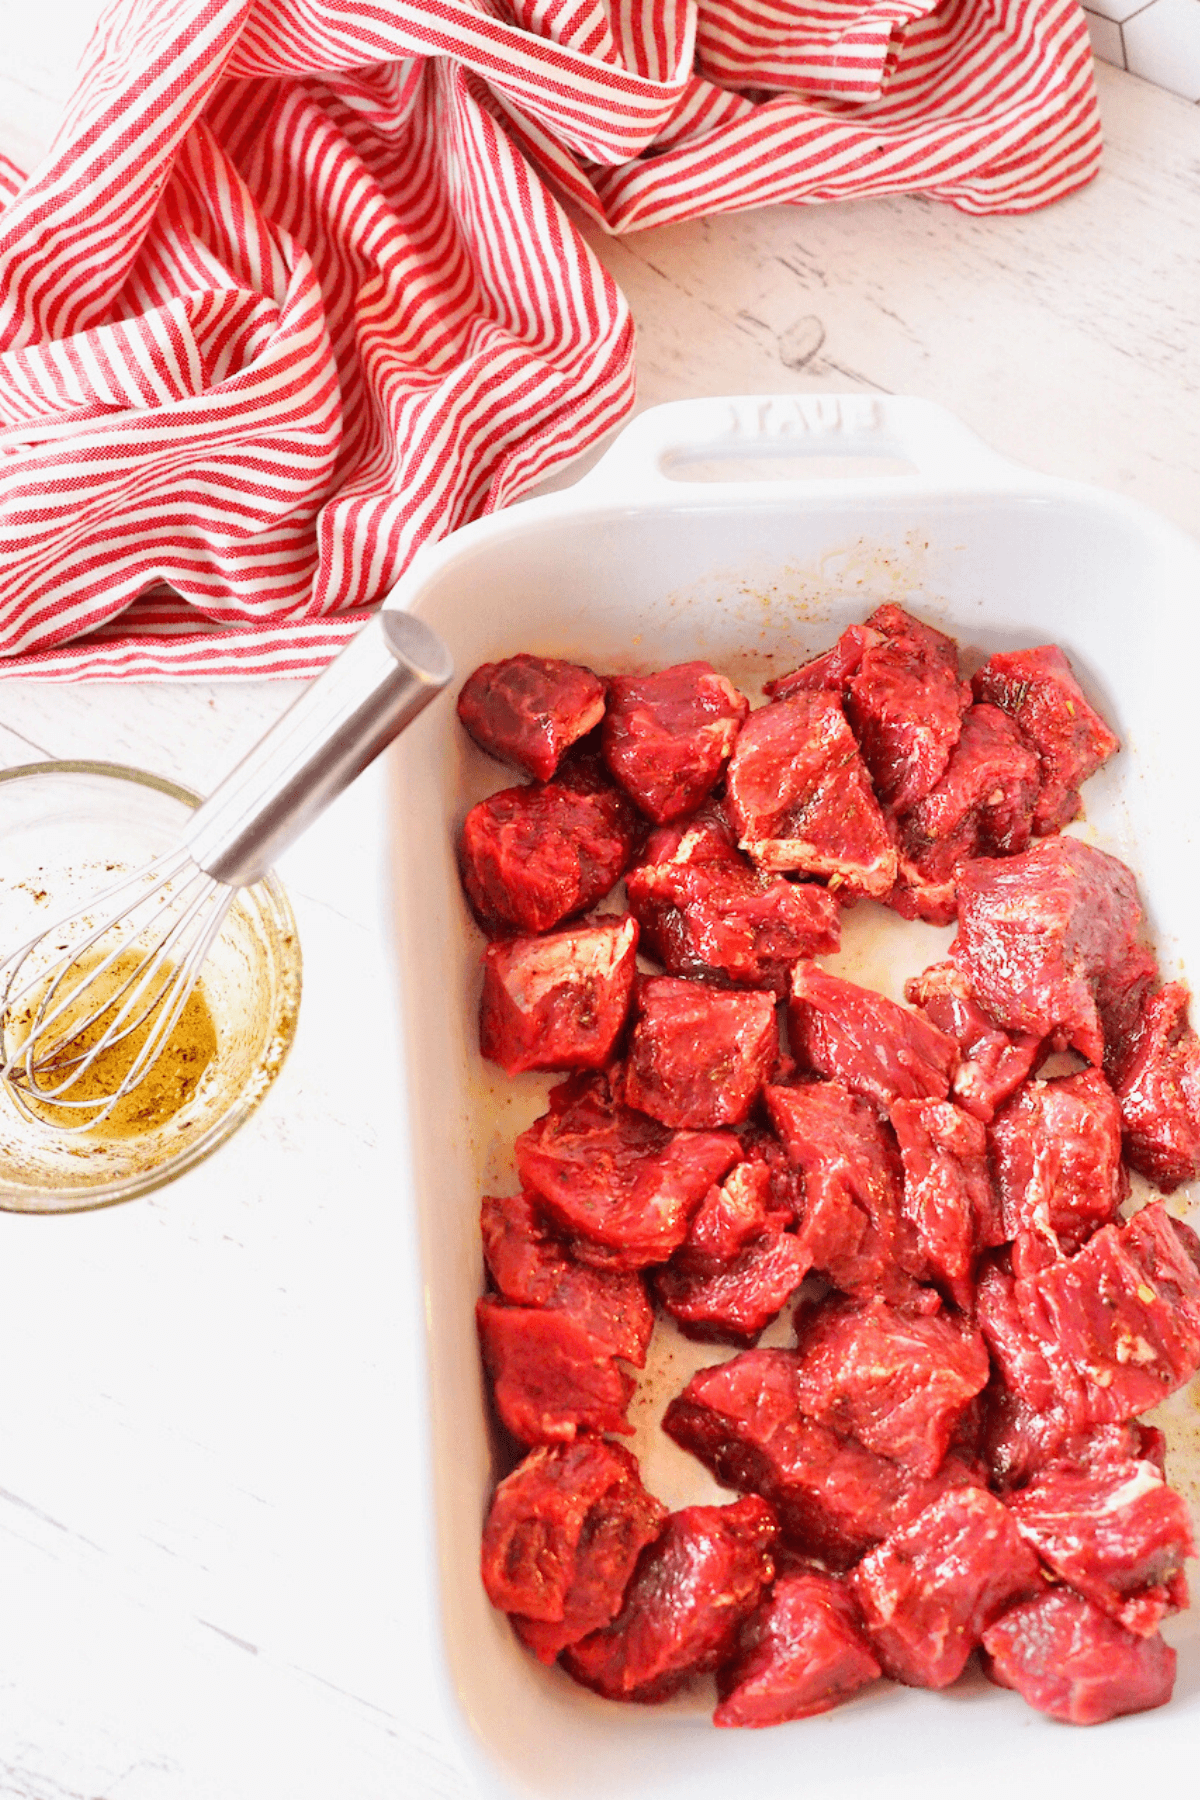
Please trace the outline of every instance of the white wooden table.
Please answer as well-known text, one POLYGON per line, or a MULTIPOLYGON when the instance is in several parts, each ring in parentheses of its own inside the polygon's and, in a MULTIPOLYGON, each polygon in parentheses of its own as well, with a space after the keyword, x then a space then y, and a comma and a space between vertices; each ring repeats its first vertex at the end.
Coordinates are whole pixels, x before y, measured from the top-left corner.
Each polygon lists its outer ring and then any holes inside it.
MULTIPOLYGON (((429 1577, 410 1532, 422 1474, 413 1450, 420 1295, 397 1185, 404 1147, 384 883, 387 790, 376 770, 340 801, 282 865, 306 952, 305 1000, 294 1054, 260 1112, 217 1157, 156 1196, 109 1212, 58 1219, 0 1218, 0 1796, 17 1800, 373 1800, 475 1793, 450 1741, 432 1669, 429 1577), (338 1054, 352 1008, 361 1053, 338 1054)), ((639 326, 640 404, 703 393, 875 389, 919 394, 945 402, 996 447, 1034 466, 1130 493, 1200 534, 1200 111, 1132 77, 1100 69, 1109 151, 1100 180, 1051 212, 980 221, 913 199, 722 218, 596 246, 629 297, 639 326)), ((63 686, 0 683, 0 764, 64 756, 131 761, 205 791, 294 695, 289 684, 63 686)), ((54 26, 25 17, 0 84, 0 148, 28 164, 51 132, 88 8, 74 0, 54 26)))

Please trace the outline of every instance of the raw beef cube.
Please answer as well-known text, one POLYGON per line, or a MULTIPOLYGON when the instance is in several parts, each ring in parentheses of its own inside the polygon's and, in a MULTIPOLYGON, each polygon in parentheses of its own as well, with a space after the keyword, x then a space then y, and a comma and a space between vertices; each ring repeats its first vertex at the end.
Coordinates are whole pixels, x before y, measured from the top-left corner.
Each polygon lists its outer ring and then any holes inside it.
POLYGON ((644 1494, 648 1513, 664 1521, 667 1511, 642 1489, 637 1462, 628 1450, 597 1437, 582 1437, 571 1443, 535 1448, 496 1488, 483 1531, 481 1573, 490 1601, 499 1609, 528 1619, 554 1623, 563 1620, 568 1595, 575 1581, 580 1550, 586 1549, 588 1516, 599 1503, 644 1494))
POLYGON ((1156 974, 1155 956, 1138 939, 1143 918, 1132 872, 1118 860, 1072 837, 1055 837, 1016 857, 1001 860, 979 859, 967 865, 959 879, 959 931, 950 948, 951 959, 969 983, 975 998, 1002 1028, 1052 1039, 1054 1049, 1073 1048, 1094 1065, 1120 1058, 1156 974))
POLYGON ((1076 1075, 1025 1083, 996 1116, 990 1131, 996 1173, 1002 1200, 1005 1235, 1009 1240, 1026 1231, 1037 1231, 1057 1250, 1073 1254, 1099 1226, 1112 1222, 1129 1186, 1121 1161, 1120 1111, 1109 1084, 1098 1070, 1090 1069, 1076 1075))
POLYGON ((644 676, 620 676, 611 678, 602 734, 605 759, 615 778, 649 818, 661 824, 694 811, 714 787, 729 757, 739 728, 749 712, 749 702, 706 662, 696 661, 644 676))
POLYGON ((1058 1249, 1042 1234, 1030 1231, 1022 1231, 1007 1245, 1008 1261, 1014 1276, 1018 1279, 1032 1278, 1061 1260, 1063 1253, 1058 1249))
POLYGON ((1190 1228, 1171 1218, 1160 1201, 1146 1207, 1123 1226, 1103 1226, 1079 1252, 1014 1285, 1017 1302, 1025 1326, 1039 1339, 1058 1380, 1076 1379, 1082 1386, 1085 1423, 1119 1422, 1148 1410, 1193 1377, 1200 1365, 1200 1249, 1190 1228))
POLYGON ((1117 1423, 1090 1426, 1065 1438, 1052 1459, 1038 1473, 1039 1479, 1050 1470, 1074 1472, 1096 1471, 1118 1464, 1146 1462, 1166 1481, 1166 1441, 1163 1432, 1138 1420, 1127 1420, 1117 1423))
POLYGON ((899 1100, 891 1108, 890 1117, 899 1145, 904 1173, 902 1209, 915 1228, 918 1246, 931 1278, 962 1311, 970 1310, 974 1293, 973 1275, 979 1251, 1005 1242, 1004 1224, 989 1167, 986 1127, 951 1101, 899 1100))
POLYGON ((636 884, 645 905, 683 906, 690 897, 689 880, 698 871, 713 880, 734 869, 754 872, 737 850, 732 828, 711 799, 700 811, 683 820, 649 830, 641 859, 627 874, 636 884))
POLYGON ((1013 722, 995 707, 976 704, 964 714, 961 733, 943 775, 935 787, 900 819, 900 878, 889 903, 905 917, 920 917, 934 924, 948 924, 954 920, 958 873, 964 863, 980 855, 1011 855, 1025 850, 1030 842, 1033 808, 1039 785, 1039 762, 1013 722))
POLYGON ((814 1571, 779 1575, 770 1594, 742 1628, 736 1656, 718 1674, 719 1703, 713 1715, 714 1724, 726 1727, 762 1727, 811 1716, 834 1708, 881 1673, 865 1638, 858 1610, 845 1584, 834 1576, 814 1571))
POLYGON ((790 1544, 836 1568, 847 1568, 906 1519, 914 1516, 945 1490, 978 1481, 978 1475, 952 1453, 929 1481, 803 1415, 797 1393, 801 1359, 793 1350, 759 1349, 745 1352, 720 1365, 700 1370, 668 1407, 661 1423, 669 1436, 703 1462, 723 1485, 769 1498, 790 1544))
POLYGON ((497 941, 485 948, 480 1012, 480 1046, 483 1056, 499 1064, 510 1075, 533 1069, 601 1068, 608 1060, 627 1016, 636 972, 637 922, 626 914, 571 927, 550 934, 497 941))
POLYGON ((1037 1594, 1043 1585, 1036 1556, 1027 1547, 1005 1506, 982 1488, 965 1488, 945 1494, 865 1557, 849 1578, 874 1650, 886 1674, 909 1685, 940 1690, 957 1680, 986 1627, 1014 1603, 1037 1594))
POLYGON ((650 829, 649 824, 629 796, 614 780, 603 754, 601 729, 595 729, 568 749, 562 757, 552 785, 600 804, 613 829, 620 833, 629 846, 626 868, 641 855, 650 829))
POLYGON ((1149 999, 1132 1034, 1118 1074, 1117 1093, 1123 1121, 1125 1152, 1129 1163, 1166 1194, 1200 1174, 1200 1039, 1188 1023, 1189 991, 1182 983, 1171 983, 1149 999))
POLYGON ((496 1409, 508 1432, 525 1444, 573 1440, 578 1431, 633 1433, 624 1413, 634 1390, 634 1379, 617 1366, 607 1346, 567 1313, 556 1309, 523 1307, 484 1297, 476 1303, 476 1316, 484 1363, 492 1380, 496 1409))
POLYGON ((798 964, 793 972, 788 1013, 789 1038, 793 1052, 803 1064, 824 1076, 834 1078, 886 1108, 898 1099, 946 1098, 959 1057, 958 1046, 921 1015, 875 991, 831 975, 812 962, 798 964))
POLYGON ((928 794, 942 777, 959 736, 962 717, 971 702, 971 687, 959 679, 956 644, 950 639, 890 603, 873 612, 867 624, 882 634, 883 642, 867 648, 846 689, 846 712, 881 801, 901 812, 928 794))
POLYGON ((912 1289, 911 1272, 906 1268, 901 1225, 901 1167, 898 1152, 874 1105, 836 1081, 766 1089, 766 1101, 773 1123, 803 1181, 799 1237, 814 1267, 847 1294, 866 1298, 878 1291, 897 1298, 912 1289))
POLYGON ((550 1110, 515 1140, 515 1155, 522 1182, 539 1195, 545 1209, 570 1239, 574 1255, 605 1267, 636 1268, 664 1261, 684 1242, 690 1217, 710 1189, 742 1156, 738 1140, 732 1133, 673 1131, 620 1102, 604 1075, 576 1077, 551 1092, 550 1110))
POLYGON ((1057 1466, 1077 1470, 1089 1470, 1120 1462, 1147 1462, 1166 1480, 1166 1439, 1162 1431, 1137 1419, 1090 1427, 1067 1438, 1053 1461, 1057 1466))
POLYGON ((550 1623, 510 1614, 510 1622, 522 1642, 543 1664, 550 1665, 558 1659, 564 1649, 609 1622, 621 1608, 625 1590, 642 1549, 656 1537, 667 1509, 642 1490, 642 1507, 628 1506, 610 1511, 597 1509, 595 1519, 588 1522, 589 1540, 577 1591, 571 1592, 562 1622, 550 1623))
POLYGON ((927 1478, 935 1475, 971 1401, 985 1386, 990 1372, 986 1344, 974 1326, 945 1314, 914 1316, 877 1299, 868 1302, 826 1301, 798 1324, 800 1364, 796 1392, 801 1407, 809 1416, 927 1478))
POLYGON ((582 796, 602 799, 640 853, 651 827, 625 791, 615 781, 604 757, 601 729, 595 729, 570 747, 563 755, 554 777, 554 785, 582 796))
POLYGON ((851 893, 881 896, 892 888, 897 870, 896 849, 837 695, 820 690, 770 704, 752 714, 739 735, 727 774, 727 801, 741 849, 767 871, 792 870, 826 878, 851 893))
POLYGON ((1033 1409, 994 1374, 984 1395, 983 1424, 980 1447, 992 1487, 1007 1498, 1057 1460, 1082 1453, 1092 1427, 1072 1434, 1063 1408, 1033 1409))
MULTIPOLYGON (((772 1130, 763 1125, 753 1123, 740 1129, 739 1135, 744 1155, 748 1162, 765 1167, 768 1174, 771 1211, 778 1216, 774 1222, 780 1226, 798 1221, 803 1211, 803 1174, 793 1164, 786 1149, 772 1130)), ((790 1059, 782 1058, 780 1067, 790 1066, 790 1059)), ((765 1099, 770 1090, 763 1090, 765 1099)))
POLYGON ((860 624, 853 624, 845 630, 831 649, 786 675, 766 683, 764 690, 771 699, 785 700, 800 692, 825 689, 843 693, 849 679, 855 674, 867 649, 884 641, 882 633, 860 624))
POLYGON ((688 1336, 699 1340, 748 1344, 754 1342, 805 1278, 811 1261, 794 1231, 778 1230, 762 1235, 745 1246, 731 1261, 715 1266, 690 1257, 686 1248, 657 1273, 653 1283, 659 1300, 688 1336))
POLYGON ((998 1685, 1015 1689, 1028 1704, 1058 1721, 1088 1726, 1163 1705, 1172 1697, 1177 1654, 1158 1636, 1141 1638, 1123 1629, 1084 1597, 1060 1588, 1012 1608, 984 1632, 985 1670, 998 1685))
POLYGON ((547 781, 554 774, 563 751, 599 724, 605 711, 605 685, 591 670, 569 662, 521 653, 500 663, 480 665, 464 684, 457 701, 458 716, 475 742, 488 754, 520 768, 538 780, 547 781))
POLYGON ((1054 1465, 1009 1498, 1009 1507, 1019 1529, 1050 1569, 1129 1630, 1141 1636, 1152 1636, 1165 1616, 1188 1605, 1184 1562, 1195 1550, 1187 1507, 1179 1494, 1167 1486, 1158 1468, 1146 1460, 1103 1461, 1088 1470, 1054 1465))
POLYGON ((895 603, 885 601, 868 617, 867 628, 878 632, 884 639, 894 643, 907 643, 923 656, 933 672, 957 675, 958 655, 956 640, 924 623, 895 603))
POLYGON ((1058 831, 1081 812, 1079 786, 1119 749, 1119 740, 1085 698, 1064 653, 1055 645, 1047 645, 993 656, 972 678, 976 699, 994 704, 1012 717, 1038 753, 1041 766, 1041 789, 1034 812, 1034 832, 1040 836, 1058 831))
POLYGON ((836 952, 840 942, 840 908, 834 895, 816 883, 798 883, 753 867, 716 826, 708 823, 663 828, 649 839, 645 860, 626 874, 628 902, 644 933, 644 946, 672 975, 715 978, 784 993, 792 964, 803 957, 836 952))
POLYGON ((695 1264, 713 1270, 730 1261, 755 1238, 782 1230, 794 1221, 790 1207, 780 1207, 776 1201, 772 1171, 765 1160, 752 1159, 736 1165, 722 1183, 711 1188, 691 1220, 682 1252, 695 1264))
POLYGON ((602 733, 600 729, 594 729, 564 751, 554 777, 555 784, 579 794, 590 795, 602 794, 618 800, 623 816, 637 827, 639 835, 644 838, 648 829, 645 821, 624 791, 614 780, 603 754, 602 733))
POLYGON ((1112 1462, 1152 1461, 1161 1473, 1165 1472, 1163 1435, 1132 1420, 1100 1425, 1091 1424, 1083 1384, 1071 1369, 1051 1368, 1043 1346, 1025 1326, 1016 1303, 1013 1278, 997 1266, 986 1270, 978 1288, 976 1318, 993 1356, 993 1374, 985 1392, 981 1449, 997 1491, 1024 1487, 1053 1465, 1081 1470, 1112 1462))
POLYGON ((990 1262, 981 1273, 977 1288, 975 1317, 994 1362, 1007 1387, 1036 1411, 1048 1410, 1060 1403, 1072 1430, 1087 1424, 1081 1386, 1075 1381, 1060 1382, 1058 1370, 1050 1364, 1044 1342, 1030 1326, 1022 1310, 1016 1282, 1003 1257, 990 1262))
POLYGON ((506 1198, 486 1197, 482 1204, 481 1225, 485 1263, 502 1298, 524 1306, 548 1307, 566 1311, 612 1354, 643 1367, 655 1317, 642 1279, 635 1271, 598 1269, 573 1261, 562 1244, 540 1221, 532 1195, 520 1194, 506 1198))
POLYGON ((935 964, 906 984, 905 997, 922 1011, 932 1025, 958 1043, 961 1058, 952 1077, 951 1094, 958 1104, 987 1124, 996 1111, 1030 1073, 1040 1055, 1041 1039, 1025 1032, 1012 1037, 995 1025, 972 997, 968 983, 952 963, 935 964))
POLYGON ((919 861, 923 848, 949 840, 967 826, 974 852, 1003 856, 1022 852, 1029 847, 1033 806, 1039 782, 1039 761, 1010 718, 993 705, 973 704, 963 716, 960 734, 940 782, 903 815, 902 831, 906 854, 919 861))
POLYGON ((597 1438, 581 1437, 574 1442, 534 1449, 497 1488, 483 1530, 481 1574, 491 1603, 510 1614, 520 1636, 544 1662, 552 1662, 563 1647, 608 1622, 618 1611, 640 1550, 658 1535, 668 1510, 642 1487, 637 1463, 627 1450, 597 1438))
POLYGON ((541 932, 594 905, 618 882, 632 854, 633 838, 623 807, 612 795, 575 793, 560 784, 506 788, 475 805, 465 818, 460 847, 460 867, 466 893, 483 928, 496 936, 506 931, 541 932))
POLYGON ((917 863, 900 851, 896 883, 891 892, 883 897, 884 903, 904 918, 941 926, 952 924, 956 916, 958 871, 971 853, 957 837, 937 847, 917 863))
POLYGON ((667 976, 642 979, 637 990, 638 1018, 631 1035, 625 1081, 625 1101, 667 1126, 700 1129, 743 1123, 779 1059, 778 1027, 773 996, 759 991, 721 990, 705 984, 667 976))
POLYGON ((713 1186, 690 1222, 686 1242, 656 1278, 655 1287, 660 1300, 689 1336, 709 1341, 752 1342, 779 1311, 808 1271, 810 1261, 789 1228, 794 1222, 793 1208, 779 1197, 777 1179, 760 1148, 751 1143, 752 1155, 734 1167, 721 1186, 713 1186))
POLYGON ((983 1451, 995 1484, 1002 1491, 1022 1483, 1063 1453, 1068 1442, 1076 1443, 1091 1430, 1082 1383, 1072 1370, 1051 1366, 1044 1343, 1029 1327, 1018 1304, 1015 1279, 1003 1260, 994 1261, 984 1268, 977 1285, 975 1318, 992 1354, 993 1373, 984 1397, 983 1451))
POLYGON ((692 1506, 670 1515, 658 1539, 642 1553, 620 1612, 611 1623, 572 1646, 564 1655, 564 1665, 575 1680, 609 1698, 644 1703, 663 1702, 694 1676, 715 1671, 733 1652, 741 1622, 753 1611, 775 1572, 771 1552, 778 1533, 774 1513, 763 1500, 753 1496, 725 1506, 692 1506))
POLYGON ((1064 1427, 1058 1413, 1040 1413, 1031 1408, 994 1373, 983 1396, 983 1423, 980 1448, 988 1473, 989 1485, 1006 1498, 1010 1490, 1026 1481, 1057 1454, 1063 1438, 1064 1427))

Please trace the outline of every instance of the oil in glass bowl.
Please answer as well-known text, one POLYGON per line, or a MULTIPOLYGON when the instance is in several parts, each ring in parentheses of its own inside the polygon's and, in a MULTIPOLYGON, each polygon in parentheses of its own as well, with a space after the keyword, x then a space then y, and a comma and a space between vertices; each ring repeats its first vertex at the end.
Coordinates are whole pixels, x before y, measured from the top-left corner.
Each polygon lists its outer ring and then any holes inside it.
MULTIPOLYGON (((139 1048, 138 1031, 101 1053, 60 1096, 81 1106, 54 1103, 62 1077, 44 1055, 32 1091, 27 1081, 19 1094, 0 1081, 0 1209, 34 1212, 74 1211, 111 1204, 160 1187, 209 1154, 252 1113, 279 1072, 293 1037, 300 992, 300 955, 295 923, 283 889, 273 875, 238 893, 207 956, 198 984, 145 1077, 107 1114, 102 1103, 121 1082, 139 1048)), ((176 844, 197 798, 171 783, 119 765, 52 762, 0 772, 0 945, 19 945, 61 917, 88 914, 98 894, 176 844)), ((68 1069, 91 1047, 72 1023, 69 1000, 50 1041, 50 1061, 68 1069)), ((20 1038, 20 1009, 11 1024, 20 1038)))

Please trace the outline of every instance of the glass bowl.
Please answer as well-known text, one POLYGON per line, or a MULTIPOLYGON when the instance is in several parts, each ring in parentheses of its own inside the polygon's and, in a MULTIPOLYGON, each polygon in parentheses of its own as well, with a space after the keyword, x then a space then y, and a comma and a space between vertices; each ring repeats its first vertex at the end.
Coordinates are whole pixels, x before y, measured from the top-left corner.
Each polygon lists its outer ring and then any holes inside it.
MULTIPOLYGON (((158 1188, 209 1155, 254 1111, 282 1066, 293 1037, 301 989, 301 958, 294 916, 281 885, 271 874, 236 896, 204 964, 198 987, 215 1026, 216 1049, 191 1097, 167 1118, 137 1135, 106 1136, 103 1128, 71 1134, 29 1119, 0 1080, 0 1210, 40 1213, 71 1212, 114 1204, 158 1188)), ((0 770, 0 951, 8 951, 59 919, 87 911, 98 893, 176 844, 198 797, 162 778, 117 764, 63 761, 0 770)))

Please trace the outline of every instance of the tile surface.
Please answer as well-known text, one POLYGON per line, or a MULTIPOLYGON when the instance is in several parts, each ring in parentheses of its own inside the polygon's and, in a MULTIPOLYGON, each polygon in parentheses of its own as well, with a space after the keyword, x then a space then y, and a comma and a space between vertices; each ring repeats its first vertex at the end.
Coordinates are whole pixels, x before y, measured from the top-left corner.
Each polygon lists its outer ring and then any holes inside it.
POLYGON ((1125 52, 1121 28, 1119 24, 1097 13, 1088 12, 1086 16, 1093 50, 1096 57, 1119 68, 1125 68, 1125 52))
POLYGON ((1106 20, 1120 24, 1157 2, 1157 0, 1088 0, 1085 9, 1090 15, 1096 15, 1106 20))
POLYGON ((1200 101, 1200 0, 1156 0, 1121 26, 1127 66, 1130 71, 1192 101, 1200 101))

